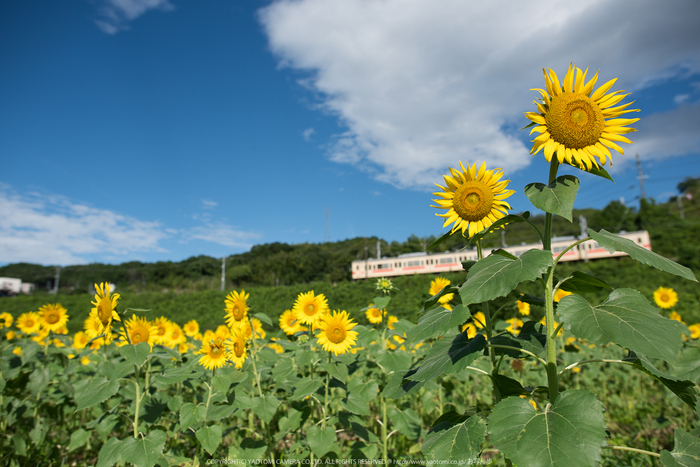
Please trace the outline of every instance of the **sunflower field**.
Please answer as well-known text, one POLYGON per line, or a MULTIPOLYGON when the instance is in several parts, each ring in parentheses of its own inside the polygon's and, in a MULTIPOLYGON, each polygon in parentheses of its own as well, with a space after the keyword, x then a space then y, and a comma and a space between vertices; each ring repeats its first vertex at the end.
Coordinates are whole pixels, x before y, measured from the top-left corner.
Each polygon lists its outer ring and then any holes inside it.
MULTIPOLYGON (((56 302, 16 315, 0 313, 0 411, 0 456, 3 465, 190 466, 227 464, 310 465, 345 464, 559 466, 565 467, 662 465, 667 467, 700 466, 697 383, 700 379, 700 324, 687 324, 675 308, 686 299, 670 287, 658 286, 651 298, 629 287, 614 288, 606 281, 569 265, 557 265, 564 252, 551 252, 553 215, 570 220, 580 181, 573 175, 558 176, 559 167, 568 166, 611 180, 603 165, 612 161, 610 149, 620 152, 637 119, 618 118, 629 112, 622 91, 609 92, 614 80, 594 89, 597 79, 571 65, 561 83, 553 70, 545 71, 545 86, 535 112, 527 112, 534 136, 532 153, 542 152, 551 166, 546 183, 532 183, 523 189, 534 207, 545 212, 544 230, 529 221, 529 213, 511 215, 507 198, 512 195, 502 169, 487 170, 486 164, 463 164, 446 174, 434 201, 448 231, 428 248, 434 247, 456 234, 477 246, 479 261, 466 261, 458 282, 436 277, 426 292, 430 297, 412 310, 397 310, 398 297, 405 293, 387 278, 376 281, 373 298, 363 309, 347 309, 313 290, 302 291, 275 319, 251 307, 251 296, 243 290, 231 291, 220 305, 220 324, 205 330, 195 318, 181 323, 176 316, 148 317, 148 310, 126 307, 108 283, 95 284, 96 293, 81 331, 68 334, 71 310, 56 302), (514 222, 532 226, 542 240, 543 249, 532 249, 516 257, 502 250, 483 252, 481 239, 514 222)), ((691 270, 606 231, 590 231, 572 246, 593 241, 610 251, 622 251, 641 264, 664 272, 670 280, 698 281, 691 270)))

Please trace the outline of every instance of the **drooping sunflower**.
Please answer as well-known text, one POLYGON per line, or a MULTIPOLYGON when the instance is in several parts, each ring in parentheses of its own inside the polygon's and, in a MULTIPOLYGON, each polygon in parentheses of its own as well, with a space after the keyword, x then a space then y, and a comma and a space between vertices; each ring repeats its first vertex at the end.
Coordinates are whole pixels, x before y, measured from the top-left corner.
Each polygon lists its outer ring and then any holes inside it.
POLYGON ((381 311, 372 304, 370 306, 366 311, 366 316, 370 323, 374 324, 378 324, 382 322, 384 313, 382 309, 381 311))
POLYGON ((161 317, 155 319, 152 323, 154 330, 154 343, 160 345, 169 346, 169 338, 168 336, 172 322, 165 317, 161 316, 161 317))
POLYGON ((38 312, 41 318, 41 325, 46 328, 52 331, 57 331, 66 325, 68 320, 67 309, 57 303, 55 304, 46 304, 39 308, 38 312))
POLYGON ((331 314, 325 315, 319 324, 320 332, 317 337, 317 343, 323 347, 324 351, 332 352, 335 355, 345 354, 350 348, 356 344, 358 332, 352 330, 357 324, 350 319, 346 311, 335 311, 331 314))
MULTIPOLYGON (((443 289, 447 286, 450 285, 451 281, 442 277, 438 277, 430 283, 429 295, 433 296, 439 293, 443 289)), ((442 305, 449 303, 453 298, 455 294, 449 293, 451 294, 446 294, 439 298, 439 303, 442 305)))
POLYGON ((627 113, 640 111, 626 108, 634 102, 617 106, 620 101, 629 95, 621 91, 607 93, 615 82, 616 78, 605 83, 594 92, 593 88, 598 78, 598 71, 586 84, 585 80, 588 69, 584 72, 570 64, 562 85, 554 71, 543 69, 546 85, 546 91, 542 89, 531 89, 540 92, 542 98, 541 102, 535 101, 538 112, 526 112, 525 116, 537 125, 530 132, 539 134, 533 141, 531 152, 533 155, 543 149, 546 160, 550 162, 555 153, 559 163, 566 162, 588 171, 594 166, 598 167, 597 158, 604 166, 609 158, 612 166, 611 149, 623 154, 623 149, 614 142, 632 143, 623 135, 637 130, 626 126, 635 123, 640 119, 615 118, 627 113))
POLYGON ((12 315, 11 314, 7 312, 2 312, 4 313, 0 313, 0 328, 1 330, 4 326, 5 327, 9 328, 12 324, 14 320, 12 315))
POLYGON ((225 341, 220 338, 216 338, 203 343, 202 347, 200 349, 198 353, 203 355, 199 360, 199 364, 210 370, 223 367, 227 365, 227 353, 225 347, 225 341))
POLYGON ((667 309, 675 306, 678 301, 678 296, 676 292, 672 288, 660 287, 654 292, 654 300, 656 304, 659 308, 667 309))
POLYGON ((432 193, 440 198, 433 201, 437 203, 435 208, 448 210, 446 213, 436 213, 436 215, 445 218, 443 228, 453 223, 452 233, 461 230, 463 235, 470 237, 492 225, 495 221, 507 215, 507 210, 512 208, 504 200, 516 192, 506 188, 510 180, 499 181, 503 176, 502 169, 487 170, 484 162, 478 170, 475 163, 467 168, 460 162, 461 170, 449 168, 451 175, 444 175, 444 179, 447 186, 436 185, 444 191, 432 193))
MULTIPOLYGON (((136 345, 140 343, 145 342, 149 344, 151 348, 154 346, 157 330, 152 323, 143 317, 138 317, 134 314, 130 320, 126 320, 125 325, 131 345, 136 345)), ((122 336, 125 341, 127 341, 126 334, 122 331, 122 336)))
POLYGON ((300 324, 310 325, 317 328, 322 318, 329 313, 329 308, 327 302, 327 300, 323 294, 315 295, 313 291, 311 291, 299 295, 293 307, 293 310, 296 315, 297 319, 300 324))
POLYGON ((231 292, 225 299, 226 313, 226 322, 231 329, 237 329, 243 326, 247 321, 247 313, 249 309, 247 305, 247 300, 250 294, 246 294, 243 290, 239 293, 236 291, 231 292))
POLYGON ((192 337, 196 335, 199 331, 199 325, 197 321, 193 319, 189 321, 183 326, 183 330, 187 336, 192 337))
POLYGON ((227 342, 228 352, 228 358, 235 364, 235 368, 241 369, 246 359, 247 353, 246 347, 247 343, 247 339, 245 335, 241 330, 237 330, 232 334, 231 339, 227 342))
POLYGON ((112 325, 114 320, 121 321, 115 309, 117 305, 120 295, 116 293, 111 295, 111 285, 108 283, 100 283, 100 285, 95 284, 96 293, 94 302, 91 302, 94 306, 91 311, 91 316, 98 318, 101 326, 100 334, 104 334, 105 343, 108 344, 112 341, 112 325))
POLYGON ((286 310, 280 317, 279 321, 280 327, 287 335, 291 336, 299 332, 307 331, 306 327, 301 325, 297 318, 296 314, 291 310, 286 310))
POLYGON ((16 326, 25 334, 30 334, 39 332, 40 328, 40 317, 38 313, 34 312, 25 312, 17 318, 16 326))
POLYGON ((529 303, 518 300, 517 303, 517 307, 520 314, 524 316, 529 316, 530 314, 530 305, 529 303))

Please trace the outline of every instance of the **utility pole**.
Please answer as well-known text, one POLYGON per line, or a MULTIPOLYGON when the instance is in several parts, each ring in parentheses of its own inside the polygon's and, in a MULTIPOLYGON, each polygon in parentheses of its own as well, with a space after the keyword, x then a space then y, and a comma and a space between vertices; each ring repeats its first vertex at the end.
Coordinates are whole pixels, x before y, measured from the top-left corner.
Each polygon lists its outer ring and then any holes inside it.
POLYGON ((638 153, 636 156, 636 160, 638 171, 638 178, 640 183, 641 193, 641 198, 645 200, 646 196, 644 186, 644 178, 646 178, 643 174, 641 163, 638 153))
POLYGON ((378 239, 376 244, 377 254, 377 259, 380 259, 381 257, 381 249, 380 240, 378 239))
POLYGON ((680 217, 683 221, 684 218, 684 213, 683 208, 682 199, 684 195, 682 194, 680 194, 677 198, 678 205, 679 209, 680 217))
POLYGON ((59 286, 60 274, 61 267, 56 267, 56 271, 55 278, 53 294, 57 294, 59 286))
POLYGON ((220 285, 221 291, 224 291, 225 287, 225 263, 226 257, 224 256, 222 257, 221 274, 221 287, 220 285))
POLYGON ((505 238, 505 230, 503 229, 502 228, 500 233, 501 237, 501 244, 502 248, 504 248, 506 247, 505 238))
MULTIPOLYGON (((588 230, 587 224, 587 220, 583 215, 579 215, 579 219, 581 234, 581 238, 585 238, 588 237, 587 228, 588 230)), ((588 262, 587 245, 584 243, 579 245, 579 246, 583 251, 584 262, 588 262)))

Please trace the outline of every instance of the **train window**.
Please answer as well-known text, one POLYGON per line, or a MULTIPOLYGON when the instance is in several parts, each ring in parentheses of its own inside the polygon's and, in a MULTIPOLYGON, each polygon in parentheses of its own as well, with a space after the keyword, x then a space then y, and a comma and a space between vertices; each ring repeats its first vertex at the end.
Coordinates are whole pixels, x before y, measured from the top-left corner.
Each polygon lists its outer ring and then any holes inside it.
POLYGON ((451 263, 453 262, 453 258, 441 258, 440 261, 441 264, 451 263))
POLYGON ((637 240, 638 243, 641 244, 642 244, 642 239, 640 236, 637 240))
POLYGON ((420 266, 421 261, 407 261, 406 266, 410 267, 415 266, 420 266))

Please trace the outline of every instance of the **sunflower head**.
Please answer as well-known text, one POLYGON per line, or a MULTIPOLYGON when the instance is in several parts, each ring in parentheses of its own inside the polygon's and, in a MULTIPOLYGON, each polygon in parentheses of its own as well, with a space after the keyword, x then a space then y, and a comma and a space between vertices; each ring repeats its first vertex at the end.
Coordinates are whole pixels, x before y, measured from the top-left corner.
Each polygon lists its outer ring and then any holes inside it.
POLYGON ((392 315, 389 315, 387 319, 387 325, 388 329, 393 330, 394 330, 394 324, 398 322, 399 320, 396 316, 392 315))
POLYGON ((53 331, 57 331, 65 326, 68 320, 67 310, 61 304, 46 304, 39 308, 38 312, 41 318, 41 326, 53 331))
POLYGON ((375 289, 380 291, 385 294, 389 294, 395 287, 393 285, 391 280, 386 278, 378 278, 376 284, 375 289))
POLYGON ((377 324, 381 323, 383 319, 384 311, 377 308, 372 304, 366 311, 366 316, 370 323, 377 324))
POLYGON ((554 302, 558 302, 563 298, 570 295, 573 295, 573 293, 558 288, 553 297, 554 302))
MULTIPOLYGON (((439 293, 443 289, 447 286, 450 285, 451 281, 442 277, 438 277, 430 283, 429 295, 433 296, 439 293)), ((439 302, 442 306, 448 303, 453 299, 454 295, 455 294, 446 294, 439 298, 439 302)))
POLYGON ((252 329, 250 322, 246 322, 240 330, 248 340, 253 340, 253 329, 255 332, 255 339, 263 339, 266 337, 266 333, 262 326, 261 321, 256 318, 252 318, 252 329))
POLYGON ((240 293, 236 291, 231 292, 225 299, 226 317, 226 322, 232 329, 240 327, 247 321, 247 313, 250 308, 247 305, 247 300, 250 294, 246 294, 243 290, 240 293))
POLYGON ((308 331, 306 327, 301 325, 295 313, 291 310, 286 310, 281 316, 279 320, 280 326, 281 328, 287 335, 292 336, 298 332, 308 331))
POLYGON ((530 307, 529 303, 518 300, 517 303, 517 307, 520 314, 524 316, 529 316, 530 314, 530 307))
POLYGON ((678 301, 678 296, 676 292, 672 288, 660 287, 654 292, 654 300, 656 304, 659 308, 667 309, 675 306, 678 301))
POLYGON ((357 324, 350 319, 346 311, 334 311, 332 314, 326 315, 319 325, 320 332, 317 337, 318 344, 323 346, 324 351, 331 352, 336 355, 344 354, 356 343, 358 332, 352 330, 357 324))
POLYGON ((622 91, 608 92, 617 79, 610 80, 593 92, 593 88, 598 78, 598 72, 587 82, 585 81, 588 70, 584 72, 570 64, 562 85, 553 69, 543 70, 547 89, 532 89, 541 93, 541 101, 535 101, 538 112, 526 112, 525 116, 535 125, 530 134, 537 133, 531 151, 533 155, 543 149, 546 160, 550 162, 555 153, 559 163, 565 162, 588 171, 594 166, 598 167, 598 161, 604 165, 609 158, 612 166, 611 149, 623 154, 623 149, 616 142, 632 143, 623 135, 637 130, 627 127, 640 119, 616 118, 630 112, 638 112, 638 109, 626 109, 632 102, 622 105, 616 105, 628 95, 622 91))
POLYGON ((183 330, 187 336, 192 337, 196 335, 199 331, 199 325, 197 321, 193 319, 189 321, 183 326, 183 330))
POLYGON ((224 339, 219 338, 215 338, 209 341, 204 342, 198 353, 203 355, 199 359, 199 364, 210 370, 226 366, 228 358, 224 339))
MULTIPOLYGON (((128 337, 132 345, 136 345, 140 343, 145 342, 149 344, 152 349, 155 339, 157 328, 152 325, 152 323, 143 317, 138 317, 132 314, 132 318, 124 323, 128 337)), ((122 336, 126 342, 127 340, 127 335, 122 330, 122 336)))
POLYGON ((0 313, 0 328, 1 330, 4 326, 5 327, 9 328, 12 324, 14 320, 12 315, 11 314, 7 312, 2 312, 4 313, 0 313))
POLYGON ((85 332, 79 330, 73 337, 73 348, 76 350, 81 350, 86 347, 90 339, 85 332))
POLYGON ((294 305, 293 310, 296 315, 297 319, 300 324, 310 325, 316 327, 323 317, 329 313, 329 308, 327 302, 327 300, 323 294, 315 295, 313 291, 311 291, 299 295, 294 305))
POLYGON ((169 346, 169 333, 172 322, 165 317, 161 316, 161 317, 155 319, 152 323, 154 330, 154 344, 169 346))
POLYGON ((116 307, 120 296, 119 294, 111 294, 111 284, 107 283, 100 283, 99 286, 95 284, 96 293, 94 302, 91 302, 94 306, 91 311, 91 315, 97 318, 101 324, 101 330, 98 334, 105 334, 105 343, 109 344, 112 339, 112 324, 114 320, 121 321, 116 311, 116 307))
POLYGON ((485 325, 486 322, 484 313, 480 311, 477 311, 473 316, 473 322, 476 328, 478 329, 482 329, 486 326, 485 325))
POLYGON ((247 339, 244 333, 240 330, 235 330, 232 334, 230 339, 227 343, 228 354, 228 358, 234 363, 236 368, 241 369, 246 359, 247 351, 246 352, 247 339))
POLYGON ((39 332, 41 323, 40 316, 37 312, 25 312, 19 316, 17 320, 16 325, 22 332, 26 334, 30 334, 39 332))
POLYGON ((470 237, 492 225, 497 220, 505 216, 511 207, 504 199, 512 195, 515 191, 506 189, 510 180, 500 181, 503 176, 501 169, 487 170, 484 162, 478 170, 475 163, 466 167, 460 162, 461 170, 450 168, 450 175, 444 175, 446 186, 436 185, 444 191, 432 193, 440 198, 433 201, 438 204, 434 207, 448 212, 435 214, 445 218, 443 228, 453 224, 452 233, 461 230, 463 235, 470 237))

